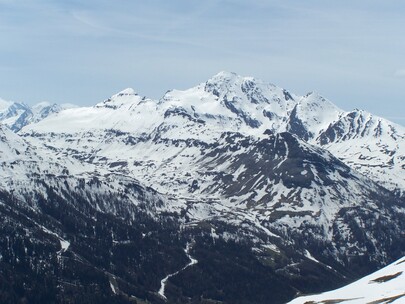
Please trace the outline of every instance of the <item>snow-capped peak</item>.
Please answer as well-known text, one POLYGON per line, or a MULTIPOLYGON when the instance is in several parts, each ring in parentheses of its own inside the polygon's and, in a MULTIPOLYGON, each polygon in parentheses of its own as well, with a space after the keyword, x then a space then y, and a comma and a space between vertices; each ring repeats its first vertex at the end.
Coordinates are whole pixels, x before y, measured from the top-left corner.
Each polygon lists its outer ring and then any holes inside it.
POLYGON ((259 137, 268 129, 275 133, 286 131, 293 133, 302 139, 327 149, 340 158, 346 160, 349 165, 381 182, 383 176, 387 176, 385 187, 405 189, 405 180, 403 176, 404 155, 403 140, 405 133, 403 128, 363 111, 344 112, 318 93, 311 92, 303 96, 295 95, 284 89, 252 77, 244 77, 232 72, 223 71, 196 86, 186 90, 172 90, 167 92, 159 102, 141 97, 131 87, 121 91, 93 107, 65 111, 57 110, 48 111, 42 115, 35 115, 35 110, 19 108, 0 118, 0 120, 16 132, 29 123, 37 123, 23 131, 64 132, 116 129, 134 134, 149 134, 153 129, 162 137, 163 130, 167 137, 173 139, 196 139, 211 142, 223 132, 238 132, 259 137), (38 122, 53 112, 60 112, 44 121, 38 122), (38 121, 33 116, 39 117, 38 121))
POLYGON ((239 78, 243 78, 243 77, 234 72, 224 71, 220 71, 209 79, 208 82, 220 82, 224 80, 229 80, 239 78))
POLYGON ((243 81, 243 77, 240 76, 235 73, 222 71, 212 77, 206 81, 204 90, 218 97, 237 91, 243 81))
POLYGON ((216 74, 206 81, 206 83, 222 83, 220 84, 227 83, 232 83, 237 84, 246 81, 254 82, 263 84, 264 82, 261 80, 251 76, 242 76, 234 72, 224 71, 220 71, 220 72, 216 74))
POLYGON ((129 96, 134 96, 138 95, 136 91, 132 88, 127 88, 123 90, 112 96, 112 98, 116 97, 129 96))
MULTIPOLYGON (((167 92, 160 103, 137 95, 133 89, 126 89, 95 106, 50 112, 54 106, 42 103, 35 108, 48 109, 37 123, 34 110, 21 111, 19 125, 26 125, 16 134, 0 126, 0 217, 11 212, 2 205, 19 195, 21 202, 37 208, 41 221, 56 228, 53 237, 59 248, 46 255, 66 267, 75 261, 82 267, 81 248, 90 240, 98 246, 111 246, 102 250, 108 260, 102 265, 106 278, 99 282, 110 282, 113 293, 118 293, 120 287, 128 286, 123 277, 133 277, 115 271, 116 252, 129 251, 157 239, 159 251, 152 261, 160 270, 162 289, 147 294, 171 298, 164 291, 165 283, 180 266, 177 262, 170 267, 154 263, 164 260, 175 261, 160 253, 167 244, 179 245, 187 238, 196 243, 196 251, 187 245, 185 253, 191 259, 186 271, 194 271, 192 254, 207 244, 219 250, 225 244, 224 257, 229 261, 228 239, 232 250, 238 249, 232 244, 245 244, 252 254, 235 255, 239 265, 254 265, 252 275, 242 270, 241 274, 250 278, 256 277, 284 293, 284 286, 290 288, 283 300, 289 300, 297 291, 308 292, 307 281, 329 285, 346 281, 403 253, 405 245, 402 235, 405 212, 402 199, 380 186, 384 178, 394 188, 405 189, 403 144, 405 132, 383 121, 361 120, 348 113, 342 112, 326 99, 315 93, 300 97, 251 77, 242 77, 233 73, 221 72, 206 82, 188 90, 167 92), (167 218, 170 223, 170 235, 176 237, 172 243, 165 232, 160 243, 158 226, 165 224, 167 218), (122 218, 126 226, 104 225, 104 219, 113 219, 113 215, 122 218), (63 222, 76 217, 78 211, 80 225, 72 231, 77 222, 63 222), (144 217, 144 212, 160 223, 150 227, 148 217, 144 217), (368 173, 367 178, 350 169, 348 165, 368 173), (317 137, 330 152, 318 146, 317 137), (334 156, 348 159, 346 164, 334 156), (379 184, 373 183, 368 176, 374 177, 379 184), (289 133, 282 131, 287 124, 289 133), (175 235, 177 225, 180 235, 175 235), (109 217, 101 216, 105 211, 109 217)), ((31 260, 15 259, 14 253, 28 254, 5 241, 3 232, 0 242, 7 245, 7 260, 3 256, 2 263, 13 260, 12 269, 31 264, 31 260)), ((31 238, 25 229, 15 229, 17 221, 6 219, 6 223, 19 235, 31 238)), ((138 271, 138 260, 124 257, 129 263, 122 266, 138 271)), ((77 268, 66 268, 70 282, 81 283, 69 275, 77 268)), ((35 223, 16 213, 29 228, 35 223)), ((385 275, 371 278, 374 283, 387 279, 385 275)), ((274 300, 271 293, 260 299, 274 300)), ((100 267, 98 255, 93 262, 100 267)), ((90 252, 98 252, 98 247, 92 247, 90 252)), ((44 264, 51 271, 58 268, 44 264)), ((59 284, 61 277, 55 277, 55 283, 59 284)), ((211 263, 211 258, 200 261, 211 263)), ((205 269, 197 268, 197 274, 205 269)))
POLYGON ((42 102, 40 102, 36 104, 33 106, 32 107, 33 110, 38 110, 42 109, 46 107, 48 107, 52 105, 50 102, 44 101, 42 102))
POLYGON ((127 104, 135 102, 139 102, 140 99, 142 99, 136 92, 133 88, 127 88, 113 95, 109 98, 106 100, 102 102, 97 104, 95 107, 99 108, 104 107, 108 108, 117 109, 121 107, 125 104, 127 104))
POLYGON ((340 109, 331 102, 315 92, 311 92, 300 98, 291 113, 289 119, 286 129, 306 140, 314 139, 323 131, 328 127, 330 123, 336 121, 344 111, 340 109))
POLYGON ((248 76, 248 77, 241 76, 233 72, 222 71, 212 77, 204 83, 204 90, 218 97, 227 97, 228 100, 235 96, 242 95, 247 95, 251 93, 261 94, 263 91, 267 91, 268 89, 273 90, 277 88, 275 85, 268 83, 256 78, 248 76))

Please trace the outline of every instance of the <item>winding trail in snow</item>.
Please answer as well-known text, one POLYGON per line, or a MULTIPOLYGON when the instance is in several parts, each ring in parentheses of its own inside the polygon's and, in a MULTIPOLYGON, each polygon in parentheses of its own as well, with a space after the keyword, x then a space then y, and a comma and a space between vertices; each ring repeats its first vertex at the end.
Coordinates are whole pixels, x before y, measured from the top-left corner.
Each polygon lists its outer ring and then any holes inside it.
POLYGON ((168 275, 163 279, 161 281, 161 286, 158 292, 166 301, 167 299, 165 295, 165 289, 167 282, 169 278, 174 276, 183 271, 187 268, 193 265, 198 263, 198 261, 191 256, 189 252, 191 248, 191 244, 189 243, 187 243, 185 250, 185 252, 187 256, 190 260, 190 262, 185 266, 181 269, 173 273, 168 275))

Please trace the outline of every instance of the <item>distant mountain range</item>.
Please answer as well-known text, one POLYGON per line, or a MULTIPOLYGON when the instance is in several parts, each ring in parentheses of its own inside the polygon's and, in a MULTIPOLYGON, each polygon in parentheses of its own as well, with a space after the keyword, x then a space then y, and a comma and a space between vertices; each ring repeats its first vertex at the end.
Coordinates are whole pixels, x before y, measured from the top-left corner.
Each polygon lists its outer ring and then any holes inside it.
POLYGON ((0 119, 1 123, 7 126, 12 130, 16 132, 20 131, 23 127, 29 124, 38 122, 43 119, 54 113, 60 112, 65 109, 76 107, 75 105, 67 104, 59 105, 55 104, 51 104, 47 102, 43 102, 39 103, 32 107, 29 106, 23 103, 11 102, 0 99, 0 119))
POLYGON ((4 302, 27 298, 32 303, 85 299, 90 303, 101 301, 121 303, 286 303, 297 295, 324 291, 352 281, 405 255, 405 128, 361 110, 345 112, 315 92, 300 96, 263 81, 227 72, 221 72, 205 82, 185 91, 170 90, 158 101, 138 95, 133 89, 127 89, 92 107, 78 107, 43 104, 31 108, 24 104, 0 102, 0 194, 0 212, 5 219, 0 234, 0 242, 5 250, 0 259, 0 270, 0 286, 7 285, 4 302), (51 286, 35 294, 36 284, 51 286))

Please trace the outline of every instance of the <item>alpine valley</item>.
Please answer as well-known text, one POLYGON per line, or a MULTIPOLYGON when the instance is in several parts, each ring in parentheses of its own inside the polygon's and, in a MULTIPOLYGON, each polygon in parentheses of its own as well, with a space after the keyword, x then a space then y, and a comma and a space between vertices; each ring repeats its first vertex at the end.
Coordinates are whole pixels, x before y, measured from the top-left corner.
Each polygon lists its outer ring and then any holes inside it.
POLYGON ((405 256, 405 128, 361 110, 343 111, 316 92, 301 96, 251 77, 243 77, 233 73, 221 72, 205 82, 185 91, 170 90, 159 101, 138 95, 133 89, 127 89, 92 107, 61 106, 42 103, 32 108, 24 104, 0 101, 0 303, 286 303, 299 296, 323 292, 343 286, 405 256))

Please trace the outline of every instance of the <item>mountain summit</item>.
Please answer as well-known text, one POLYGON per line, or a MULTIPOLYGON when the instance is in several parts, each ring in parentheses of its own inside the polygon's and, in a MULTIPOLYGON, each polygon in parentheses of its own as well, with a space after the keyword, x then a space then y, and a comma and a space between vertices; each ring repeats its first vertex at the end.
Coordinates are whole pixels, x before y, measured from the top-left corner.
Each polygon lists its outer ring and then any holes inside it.
MULTIPOLYGON (((405 128, 363 111, 344 111, 317 93, 299 96, 287 90, 251 77, 243 77, 233 73, 222 72, 188 90, 170 90, 159 101, 142 97, 129 88, 94 106, 50 111, 38 120, 25 120, 22 128, 14 128, 15 134, 2 125, 0 154, 8 155, 0 165, 0 211, 7 224, 0 237, 7 258, 0 261, 11 272, 23 260, 26 265, 12 276, 21 285, 34 289, 32 278, 45 265, 39 277, 55 290, 52 294, 62 298, 68 295, 73 302, 79 297, 99 297, 100 301, 168 303, 239 303, 285 303, 297 295, 319 292, 345 284, 405 255, 405 241, 402 233, 405 229, 405 161, 405 128), (33 258, 26 254, 34 245, 37 256, 33 258), (11 244, 8 235, 14 235, 11 244)), ((18 297, 19 288, 11 288, 13 297, 18 297)))

